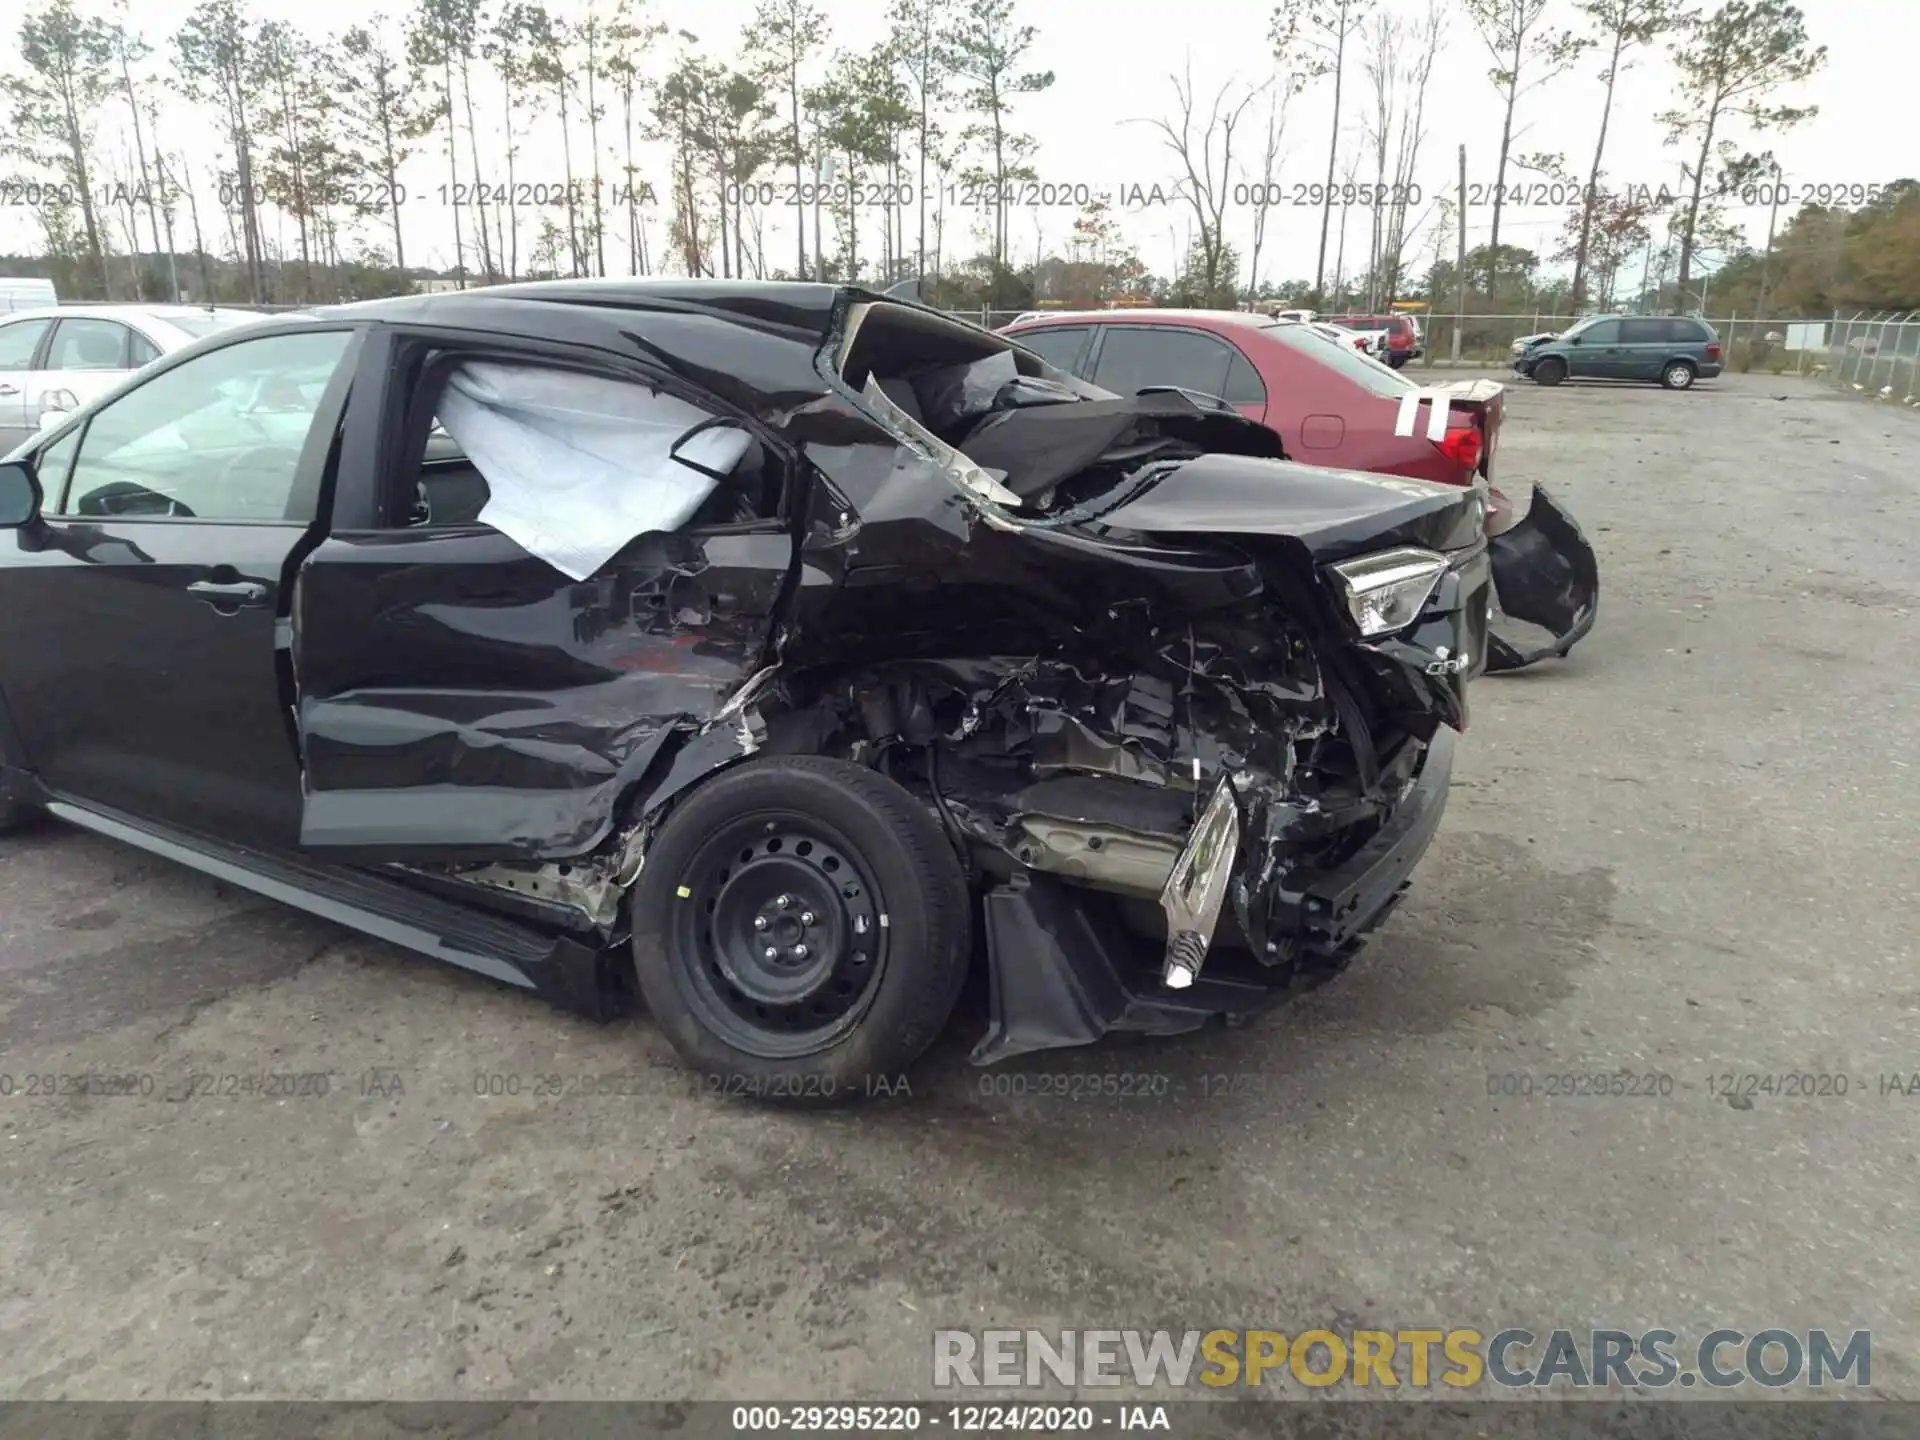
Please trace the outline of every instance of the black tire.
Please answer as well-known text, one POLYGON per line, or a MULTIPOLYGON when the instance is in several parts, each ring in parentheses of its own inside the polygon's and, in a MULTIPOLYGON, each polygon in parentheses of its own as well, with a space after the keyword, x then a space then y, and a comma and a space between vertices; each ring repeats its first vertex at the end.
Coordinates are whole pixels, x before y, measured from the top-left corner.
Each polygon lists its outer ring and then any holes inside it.
POLYGON ((712 1090, 792 1104, 825 1104, 902 1091, 902 1074, 942 1032, 958 1001, 971 954, 971 900, 956 853, 927 808, 896 783, 864 767, 818 756, 777 756, 746 762, 706 782, 674 810, 655 836, 630 900, 636 978, 647 1007, 674 1048, 712 1090))
POLYGON ((1557 385, 1566 378, 1567 370, 1565 362, 1553 357, 1541 359, 1533 368, 1532 377, 1538 384, 1549 387, 1557 385))
POLYGON ((1660 382, 1663 387, 1674 390, 1683 390, 1691 388, 1697 376, 1695 368, 1690 362, 1682 360, 1668 362, 1661 372, 1660 382))
POLYGON ((23 828, 41 815, 39 809, 11 796, 9 792, 5 767, 0 765, 0 835, 23 828))

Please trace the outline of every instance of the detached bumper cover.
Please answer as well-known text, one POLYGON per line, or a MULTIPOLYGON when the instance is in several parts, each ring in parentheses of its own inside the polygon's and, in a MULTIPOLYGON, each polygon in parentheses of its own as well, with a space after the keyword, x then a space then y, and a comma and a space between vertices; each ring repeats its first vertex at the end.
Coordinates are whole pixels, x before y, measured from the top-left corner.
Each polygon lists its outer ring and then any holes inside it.
MULTIPOLYGON (((1211 963, 1189 987, 1171 990, 1157 982, 1159 956, 1151 943, 1129 933, 1082 890, 1036 873, 995 889, 984 900, 992 995, 988 1029, 970 1057, 973 1064, 986 1067, 1032 1051, 1089 1044, 1114 1031, 1167 1035, 1198 1029, 1214 1016, 1247 1016, 1269 1008, 1291 993, 1291 978, 1269 981, 1211 963)), ((1292 915, 1292 937, 1303 955, 1318 961, 1287 972, 1312 984, 1338 971, 1336 960, 1385 919, 1410 885, 1409 875, 1437 832, 1448 798, 1455 735, 1442 727, 1429 744, 1417 779, 1375 834, 1342 864, 1327 870, 1302 867, 1279 876, 1276 909, 1292 915)))
POLYGON ((1488 539, 1497 607, 1489 629, 1487 670, 1496 672, 1518 669, 1550 656, 1563 656, 1593 628, 1597 615, 1598 588, 1597 557, 1570 513, 1542 486, 1536 486, 1527 516, 1514 527, 1488 539))

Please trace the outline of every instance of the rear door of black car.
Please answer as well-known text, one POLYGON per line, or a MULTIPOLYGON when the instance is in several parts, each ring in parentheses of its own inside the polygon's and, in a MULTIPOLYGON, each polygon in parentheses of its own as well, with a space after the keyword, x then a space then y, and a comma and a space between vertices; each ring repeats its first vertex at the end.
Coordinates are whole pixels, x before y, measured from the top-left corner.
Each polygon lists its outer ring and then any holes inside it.
POLYGON ((382 327, 371 336, 345 432, 333 525, 300 574, 293 647, 306 785, 301 844, 345 859, 474 860, 578 855, 597 846, 615 822, 623 798, 764 663, 772 622, 795 567, 790 460, 752 431, 750 449, 694 515, 673 529, 638 534, 583 579, 576 579, 480 517, 498 488, 440 423, 453 368, 471 363, 629 386, 636 415, 663 386, 729 431, 751 428, 707 398, 605 354, 479 334, 382 327))
POLYGON ((57 797, 242 843, 289 847, 297 834, 302 787, 278 644, 289 603, 286 577, 312 534, 360 333, 352 326, 318 324, 242 338, 157 369, 39 448, 34 464, 44 498, 40 520, 0 537, 0 686, 32 769, 57 797))

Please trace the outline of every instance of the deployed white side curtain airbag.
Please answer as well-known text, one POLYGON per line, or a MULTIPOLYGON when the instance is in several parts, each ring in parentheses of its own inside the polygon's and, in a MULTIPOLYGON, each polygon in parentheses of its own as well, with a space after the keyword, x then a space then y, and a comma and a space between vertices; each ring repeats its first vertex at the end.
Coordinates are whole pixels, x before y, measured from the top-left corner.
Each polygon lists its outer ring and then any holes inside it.
POLYGON ((714 427, 677 446, 682 438, 711 417, 694 405, 635 383, 555 369, 471 361, 454 369, 438 408, 438 420, 486 480, 491 498, 477 517, 577 581, 587 579, 636 536, 677 529, 690 519, 718 483, 693 464, 725 475, 745 453, 750 437, 737 427, 714 427))

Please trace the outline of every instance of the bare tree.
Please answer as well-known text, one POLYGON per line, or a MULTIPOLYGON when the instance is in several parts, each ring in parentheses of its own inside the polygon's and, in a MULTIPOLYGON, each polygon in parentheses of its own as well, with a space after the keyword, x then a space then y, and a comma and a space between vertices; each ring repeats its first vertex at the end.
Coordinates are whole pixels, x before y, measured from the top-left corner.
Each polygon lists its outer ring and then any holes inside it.
POLYGON ((1305 75, 1295 71, 1273 76, 1267 84, 1268 101, 1263 144, 1257 180, 1251 182, 1254 191, 1249 197, 1253 215, 1247 282, 1247 299, 1250 306, 1257 297, 1260 261, 1266 238, 1269 217, 1279 190, 1278 169, 1289 104, 1305 85, 1305 75))
POLYGON ((1322 294, 1342 118, 1343 87, 1347 40, 1358 30, 1373 0, 1283 0, 1273 14, 1269 38, 1277 61, 1288 74, 1297 69, 1308 79, 1333 76, 1333 104, 1314 291, 1317 297, 1322 294))
POLYGON ((1602 72, 1604 96, 1594 154, 1582 196, 1579 234, 1574 248, 1571 299, 1574 314, 1580 314, 1583 308, 1591 238, 1600 197, 1600 180, 1616 84, 1633 50, 1649 45, 1661 34, 1692 18, 1679 9, 1678 0, 1575 0, 1594 28, 1596 43, 1605 49, 1608 57, 1602 72))
POLYGON ((1182 75, 1169 76, 1175 91, 1177 113, 1174 119, 1155 119, 1148 122, 1161 132, 1164 145, 1174 154, 1182 173, 1176 187, 1190 209, 1197 232, 1198 276, 1206 304, 1214 304, 1220 289, 1233 286, 1235 276, 1221 273, 1228 253, 1223 224, 1231 187, 1235 135, 1251 105, 1265 86, 1243 91, 1237 99, 1230 98, 1239 83, 1230 79, 1217 90, 1202 119, 1193 87, 1190 52, 1182 75))
POLYGON ((1491 231, 1486 253, 1489 297, 1496 290, 1500 232, 1506 175, 1510 160, 1518 101, 1527 93, 1570 69, 1591 42, 1569 30, 1553 31, 1542 25, 1549 0, 1463 0, 1466 11, 1495 64, 1488 77, 1503 100, 1503 120, 1496 164, 1491 231))
MULTIPOLYGON (((195 258, 200 279, 203 301, 211 305, 216 297, 209 259, 200 222, 192 174, 183 154, 180 156, 182 183, 177 189, 186 196, 194 236, 195 258)), ((171 158, 156 152, 156 165, 160 173, 162 186, 172 190, 167 170, 171 158)))
POLYGON ((1340 221, 1337 238, 1332 296, 1336 309, 1345 305, 1346 282, 1345 261, 1347 224, 1353 199, 1357 192, 1360 157, 1357 151, 1349 156, 1340 178, 1338 189, 1340 200, 1340 221))
POLYGON ((1416 193, 1418 156, 1425 137, 1424 100, 1444 34, 1444 12, 1431 0, 1421 20, 1382 13, 1375 16, 1364 67, 1374 96, 1366 131, 1375 161, 1367 307, 1373 311, 1387 308, 1399 286, 1408 234, 1408 211, 1416 193))
POLYGON ((166 251, 168 257, 171 299, 178 300, 181 296, 174 222, 177 187, 170 181, 164 156, 159 144, 159 120, 156 101, 150 97, 145 104, 148 128, 155 138, 152 162, 159 214, 164 224, 166 251))

